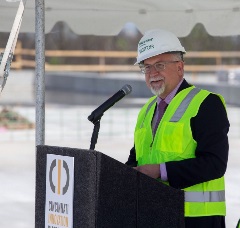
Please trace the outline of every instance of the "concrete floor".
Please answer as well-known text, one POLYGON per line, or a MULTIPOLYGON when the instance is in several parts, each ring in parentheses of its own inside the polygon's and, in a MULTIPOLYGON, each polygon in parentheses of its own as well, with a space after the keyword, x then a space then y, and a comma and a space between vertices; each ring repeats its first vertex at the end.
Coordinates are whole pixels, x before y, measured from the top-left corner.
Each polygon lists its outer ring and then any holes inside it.
MULTIPOLYGON (((34 228, 34 219, 35 183, 35 146, 33 142, 16 142, 12 143, 6 142, 1 142, 0 165, 0 179, 2 184, 0 190, 0 208, 0 227, 29 228, 34 228)), ((235 227, 240 216, 239 207, 240 209, 240 193, 239 189, 240 177, 240 158, 239 153, 240 143, 240 139, 230 139, 230 152, 228 169, 226 175, 226 187, 227 209, 226 223, 228 228, 235 227)), ((97 150, 102 152, 122 162, 126 161, 129 149, 132 145, 132 140, 124 140, 124 143, 120 140, 101 140, 97 145, 97 150), (115 148, 114 152, 111 148, 115 148)), ((83 142, 70 142, 66 143, 58 142, 48 142, 49 145, 74 147, 86 149, 86 147, 80 147, 80 145, 88 145, 88 141, 83 142)))

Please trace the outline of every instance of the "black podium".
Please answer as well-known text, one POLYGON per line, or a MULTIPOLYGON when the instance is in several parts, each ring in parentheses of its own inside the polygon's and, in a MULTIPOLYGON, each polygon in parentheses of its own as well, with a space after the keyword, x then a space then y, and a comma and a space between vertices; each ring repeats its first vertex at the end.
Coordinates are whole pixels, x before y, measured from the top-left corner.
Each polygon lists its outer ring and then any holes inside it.
POLYGON ((125 165, 99 152, 92 150, 86 150, 71 148, 48 146, 37 146, 36 175, 36 191, 35 214, 35 228, 41 228, 45 226, 45 210, 46 188, 46 164, 47 154, 52 154, 64 156, 74 157, 74 172, 73 227, 75 228, 137 228, 167 228, 184 227, 184 194, 182 190, 178 190, 163 184, 158 181, 138 172, 132 168, 125 165))

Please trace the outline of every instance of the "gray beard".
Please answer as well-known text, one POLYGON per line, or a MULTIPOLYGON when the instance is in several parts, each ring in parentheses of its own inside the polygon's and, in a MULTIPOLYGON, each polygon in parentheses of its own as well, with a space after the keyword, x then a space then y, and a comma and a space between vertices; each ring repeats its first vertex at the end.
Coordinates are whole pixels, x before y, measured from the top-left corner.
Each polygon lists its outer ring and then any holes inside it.
POLYGON ((153 87, 150 87, 151 91, 154 95, 159 96, 165 91, 165 85, 162 86, 162 87, 158 89, 154 89, 153 87))

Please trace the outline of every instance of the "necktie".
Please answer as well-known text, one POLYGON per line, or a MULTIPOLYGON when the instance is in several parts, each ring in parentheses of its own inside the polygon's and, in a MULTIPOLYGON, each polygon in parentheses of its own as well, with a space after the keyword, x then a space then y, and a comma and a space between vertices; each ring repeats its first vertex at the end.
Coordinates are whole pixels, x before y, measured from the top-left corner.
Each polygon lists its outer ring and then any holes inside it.
POLYGON ((166 109, 167 105, 167 104, 164 100, 160 100, 162 101, 158 104, 156 112, 157 117, 156 115, 156 120, 155 122, 153 134, 155 135, 157 128, 162 117, 166 109))

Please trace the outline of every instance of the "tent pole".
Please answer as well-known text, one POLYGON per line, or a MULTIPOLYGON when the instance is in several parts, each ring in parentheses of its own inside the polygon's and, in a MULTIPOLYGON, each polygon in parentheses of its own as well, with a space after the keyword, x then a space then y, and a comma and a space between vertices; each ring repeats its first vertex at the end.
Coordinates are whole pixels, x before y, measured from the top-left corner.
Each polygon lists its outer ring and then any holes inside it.
POLYGON ((35 59, 36 64, 35 73, 35 85, 36 101, 35 106, 36 104, 36 134, 35 132, 36 145, 44 145, 45 143, 45 7, 44 0, 35 0, 35 48, 36 52, 35 59))

